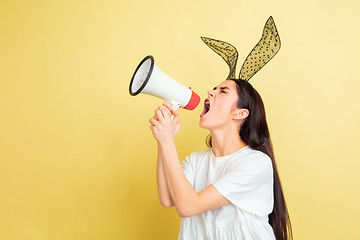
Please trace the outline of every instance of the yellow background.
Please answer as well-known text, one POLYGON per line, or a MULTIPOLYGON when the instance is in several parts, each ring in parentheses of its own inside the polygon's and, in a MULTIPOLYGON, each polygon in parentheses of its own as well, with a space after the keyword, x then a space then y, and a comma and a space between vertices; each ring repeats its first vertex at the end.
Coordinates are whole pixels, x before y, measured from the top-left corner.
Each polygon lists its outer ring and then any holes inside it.
MULTIPOLYGON (((156 144, 150 132, 148 120, 162 100, 146 95, 131 97, 128 92, 128 86, 133 72, 142 58, 149 54, 154 55, 157 66, 173 78, 196 91, 204 100, 207 91, 223 80, 228 74, 227 64, 201 41, 200 35, 225 40, 237 47, 239 54, 238 71, 247 55, 260 38, 264 24, 269 16, 273 16, 283 44, 278 55, 250 81, 263 97, 279 170, 285 193, 296 239, 360 239, 360 139, 360 71, 360 0, 328 1, 267 1, 99 1, 14 1, 0 0, 0 239, 7 240, 176 239, 180 221, 175 210, 161 208, 157 198, 155 175, 156 157, 156 144)), ((180 160, 192 152, 207 149, 203 141, 209 132, 197 127, 202 106, 193 111, 181 110, 182 128, 176 139, 180 160)))

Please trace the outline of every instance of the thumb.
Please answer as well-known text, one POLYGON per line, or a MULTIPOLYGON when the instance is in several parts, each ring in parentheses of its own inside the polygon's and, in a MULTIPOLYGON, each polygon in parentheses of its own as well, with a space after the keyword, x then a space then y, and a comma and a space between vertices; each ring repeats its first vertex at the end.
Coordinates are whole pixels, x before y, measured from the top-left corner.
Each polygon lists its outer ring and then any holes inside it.
POLYGON ((180 111, 178 109, 174 110, 172 108, 171 113, 172 113, 174 117, 173 120, 175 120, 177 123, 179 121, 180 111))
POLYGON ((180 113, 179 109, 177 109, 175 110, 171 108, 171 113, 175 116, 179 116, 180 113))

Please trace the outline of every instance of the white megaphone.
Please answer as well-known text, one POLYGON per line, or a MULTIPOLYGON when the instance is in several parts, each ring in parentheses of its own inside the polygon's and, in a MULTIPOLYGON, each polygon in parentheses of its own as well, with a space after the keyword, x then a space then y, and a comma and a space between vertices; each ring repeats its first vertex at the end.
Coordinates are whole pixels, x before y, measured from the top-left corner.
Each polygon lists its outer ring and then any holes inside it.
POLYGON ((132 77, 129 88, 129 92, 133 97, 141 93, 147 94, 159 97, 169 102, 173 107, 174 110, 180 107, 190 110, 195 109, 198 105, 200 101, 200 97, 194 92, 191 89, 184 86, 171 78, 164 73, 155 65, 153 57, 149 55, 142 60, 136 69, 132 77))

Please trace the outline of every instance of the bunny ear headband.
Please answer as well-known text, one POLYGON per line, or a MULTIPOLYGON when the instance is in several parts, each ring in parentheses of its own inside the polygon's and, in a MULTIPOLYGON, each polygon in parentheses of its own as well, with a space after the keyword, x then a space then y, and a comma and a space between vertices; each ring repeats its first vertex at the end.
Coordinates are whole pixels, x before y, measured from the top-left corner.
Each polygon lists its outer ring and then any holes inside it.
MULTIPOLYGON (((274 57, 279 50, 281 45, 280 40, 273 18, 270 16, 266 23, 260 40, 257 44, 252 50, 247 57, 240 70, 239 79, 248 81, 268 62, 274 57)), ((237 61, 238 57, 238 53, 235 47, 230 44, 226 42, 204 37, 200 37, 208 46, 225 60, 229 67, 230 72, 227 79, 235 79, 235 74, 237 61)))

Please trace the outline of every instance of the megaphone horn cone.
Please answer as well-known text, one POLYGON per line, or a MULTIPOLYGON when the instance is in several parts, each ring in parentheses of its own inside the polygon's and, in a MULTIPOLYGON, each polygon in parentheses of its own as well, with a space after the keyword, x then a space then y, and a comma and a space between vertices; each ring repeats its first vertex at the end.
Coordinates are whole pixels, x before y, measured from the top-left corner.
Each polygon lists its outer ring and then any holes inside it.
POLYGON ((139 94, 144 88, 148 82, 149 80, 154 67, 154 60, 153 56, 149 55, 143 59, 137 67, 133 75, 130 83, 129 90, 130 95, 135 96, 139 94))
POLYGON ((132 77, 129 88, 129 92, 132 96, 136 96, 140 93, 156 96, 170 102, 174 108, 182 107, 186 109, 191 110, 195 109, 198 105, 200 101, 200 97, 194 92, 191 89, 187 88, 162 72, 156 65, 153 57, 149 55, 142 60, 136 69, 132 77))

